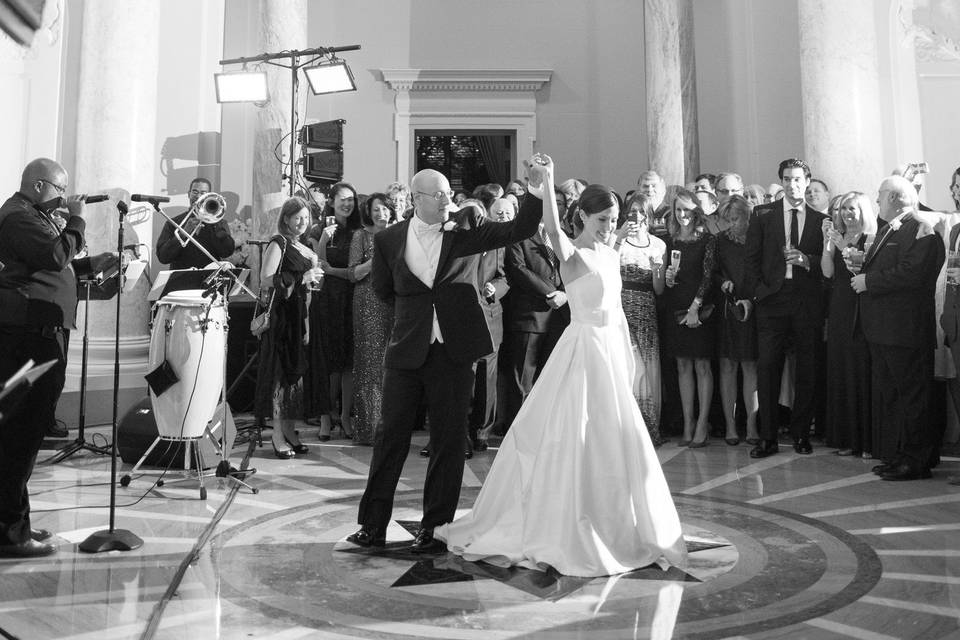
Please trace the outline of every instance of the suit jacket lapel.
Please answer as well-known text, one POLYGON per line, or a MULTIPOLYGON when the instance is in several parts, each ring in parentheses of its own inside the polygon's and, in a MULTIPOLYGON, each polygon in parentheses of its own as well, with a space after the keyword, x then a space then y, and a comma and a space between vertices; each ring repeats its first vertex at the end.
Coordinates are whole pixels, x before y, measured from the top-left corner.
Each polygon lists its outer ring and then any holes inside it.
POLYGON ((818 213, 810 207, 805 205, 804 211, 805 215, 804 228, 800 238, 800 246, 807 246, 807 243, 813 238, 812 233, 818 233, 822 234, 822 230, 818 227, 815 229, 813 228, 817 226, 814 222, 818 213))
MULTIPOLYGON (((869 253, 865 258, 864 263, 864 267, 875 259, 881 249, 888 243, 890 238, 897 232, 888 224, 872 246, 869 253)), ((911 219, 913 214, 909 214, 900 219, 901 225, 911 219)))
POLYGON ((438 260, 436 275, 434 281, 434 287, 436 287, 440 279, 446 265, 450 257, 453 243, 453 232, 441 232, 442 234, 441 249, 438 260))

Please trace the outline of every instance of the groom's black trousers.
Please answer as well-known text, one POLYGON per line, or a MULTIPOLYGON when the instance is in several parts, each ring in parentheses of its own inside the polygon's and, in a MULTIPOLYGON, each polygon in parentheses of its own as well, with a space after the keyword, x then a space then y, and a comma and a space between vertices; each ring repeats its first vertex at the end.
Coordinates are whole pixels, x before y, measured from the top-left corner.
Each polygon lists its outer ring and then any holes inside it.
POLYGON ((416 425, 417 410, 422 397, 426 396, 431 454, 428 465, 423 495, 423 527, 430 528, 452 521, 458 504, 464 464, 464 436, 475 376, 474 362, 458 363, 449 358, 443 345, 435 342, 431 345, 425 363, 418 369, 385 368, 383 380, 382 428, 375 434, 373 455, 367 485, 359 506, 358 524, 386 529, 390 521, 395 491, 406 459, 409 453, 412 432, 416 425))

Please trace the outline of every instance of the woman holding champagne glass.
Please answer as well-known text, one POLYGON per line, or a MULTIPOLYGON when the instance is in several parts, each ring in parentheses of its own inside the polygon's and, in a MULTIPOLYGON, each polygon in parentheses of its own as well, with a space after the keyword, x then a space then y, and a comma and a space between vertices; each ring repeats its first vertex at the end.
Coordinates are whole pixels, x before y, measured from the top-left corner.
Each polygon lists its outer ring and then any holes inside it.
POLYGON ((824 277, 833 279, 827 327, 827 419, 825 432, 827 444, 838 449, 837 454, 842 456, 885 457, 885 453, 895 452, 896 442, 882 443, 872 429, 869 350, 862 333, 855 332, 854 322, 858 301, 857 295, 849 285, 850 279, 860 271, 865 256, 873 242, 878 228, 878 219, 868 197, 862 192, 852 191, 842 197, 837 214, 824 220, 822 228, 824 239, 821 267, 824 277))

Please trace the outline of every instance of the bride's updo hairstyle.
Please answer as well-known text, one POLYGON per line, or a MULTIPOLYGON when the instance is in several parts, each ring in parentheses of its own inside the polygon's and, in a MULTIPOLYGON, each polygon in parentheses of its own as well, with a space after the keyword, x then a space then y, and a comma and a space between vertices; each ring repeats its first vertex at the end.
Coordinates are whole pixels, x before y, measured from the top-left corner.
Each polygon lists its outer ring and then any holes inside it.
MULTIPOLYGON (((613 190, 605 186, 597 184, 591 184, 586 187, 579 198, 576 203, 576 207, 570 207, 586 215, 594 215, 615 206, 619 211, 620 203, 619 199, 613 190)), ((573 220, 574 224, 578 231, 582 231, 583 227, 583 222, 580 215, 574 215, 573 220)))

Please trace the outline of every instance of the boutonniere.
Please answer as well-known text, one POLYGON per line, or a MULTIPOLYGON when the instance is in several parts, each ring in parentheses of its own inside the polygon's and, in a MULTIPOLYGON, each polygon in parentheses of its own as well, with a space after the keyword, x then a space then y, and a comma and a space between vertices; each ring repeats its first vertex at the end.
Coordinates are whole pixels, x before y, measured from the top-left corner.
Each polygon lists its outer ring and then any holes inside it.
POLYGON ((893 220, 889 223, 889 225, 892 231, 898 231, 902 225, 902 220, 898 218, 893 220))
POLYGON ((441 232, 454 232, 460 229, 459 223, 453 218, 448 218, 441 226, 441 232))

